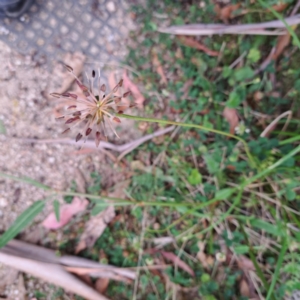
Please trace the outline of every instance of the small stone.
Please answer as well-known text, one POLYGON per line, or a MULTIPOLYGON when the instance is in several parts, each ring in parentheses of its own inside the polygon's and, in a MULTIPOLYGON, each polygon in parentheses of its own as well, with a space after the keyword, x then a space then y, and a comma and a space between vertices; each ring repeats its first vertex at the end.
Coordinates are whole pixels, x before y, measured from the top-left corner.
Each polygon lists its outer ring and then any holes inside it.
POLYGON ((116 7, 114 2, 113 1, 109 1, 106 5, 108 11, 111 12, 115 12, 116 11, 116 7))
POLYGON ((7 206, 8 202, 5 198, 0 198, 0 207, 6 207, 7 206))

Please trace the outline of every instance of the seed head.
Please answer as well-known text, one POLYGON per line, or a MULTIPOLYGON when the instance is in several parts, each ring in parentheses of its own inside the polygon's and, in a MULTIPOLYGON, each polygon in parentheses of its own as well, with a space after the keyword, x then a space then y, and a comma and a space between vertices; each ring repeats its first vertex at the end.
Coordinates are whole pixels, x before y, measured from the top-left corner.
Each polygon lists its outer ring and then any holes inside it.
POLYGON ((62 94, 56 93, 49 94, 52 96, 68 103, 68 113, 56 119, 64 119, 66 125, 72 125, 63 131, 67 133, 70 129, 81 125, 82 127, 78 131, 76 138, 76 142, 84 137, 84 142, 89 135, 94 134, 95 138, 95 141, 97 148, 103 136, 107 140, 107 124, 118 138, 119 137, 112 125, 112 121, 117 123, 121 123, 121 120, 115 116, 115 113, 123 113, 125 109, 126 109, 135 105, 122 104, 122 100, 130 94, 130 92, 121 93, 121 97, 116 94, 123 84, 123 80, 120 80, 116 86, 110 92, 106 93, 106 88, 105 84, 100 84, 100 70, 96 73, 93 69, 92 74, 92 78, 88 78, 88 87, 81 82, 74 73, 72 67, 66 65, 67 69, 74 78, 77 84, 81 90, 84 96, 67 92, 62 94))

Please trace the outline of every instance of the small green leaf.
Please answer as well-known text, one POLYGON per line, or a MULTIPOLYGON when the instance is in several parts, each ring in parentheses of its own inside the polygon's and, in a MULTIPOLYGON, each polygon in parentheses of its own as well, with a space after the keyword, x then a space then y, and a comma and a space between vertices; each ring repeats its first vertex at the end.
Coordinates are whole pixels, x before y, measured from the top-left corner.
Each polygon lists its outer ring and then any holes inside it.
POLYGON ((192 185, 197 185, 201 183, 202 183, 202 176, 198 171, 197 169, 192 169, 192 170, 188 178, 188 182, 192 185))
POLYGON ((289 187, 286 191, 285 195, 286 195, 287 200, 291 201, 295 200, 296 196, 296 194, 294 190, 290 188, 289 187))
POLYGON ((248 58, 250 62, 255 63, 261 58, 261 55, 259 50, 255 48, 252 48, 252 50, 251 48, 247 57, 248 58))
POLYGON ((227 102, 226 101, 226 106, 230 108, 235 108, 239 106, 239 105, 243 100, 240 96, 236 90, 232 91, 229 95, 229 98, 227 102))
POLYGON ((12 226, 5 232, 1 235, 0 240, 0 249, 4 246, 27 226, 31 223, 34 218, 42 211, 45 205, 45 201, 38 201, 33 204, 28 208, 17 218, 12 226))
POLYGON ((100 203, 96 203, 94 207, 91 212, 91 215, 94 216, 98 214, 106 208, 105 204, 104 206, 100 201, 100 203))
POLYGON ((60 204, 58 200, 54 200, 53 205, 54 211, 55 213, 56 219, 59 223, 60 219, 60 204))
POLYGON ((0 120, 0 134, 6 134, 6 129, 4 124, 2 120, 0 120))
POLYGON ((219 200, 223 200, 227 199, 226 200, 233 194, 235 190, 232 188, 226 188, 221 190, 220 190, 216 192, 215 199, 219 200))
POLYGON ((234 73, 234 77, 236 81, 243 81, 252 77, 253 77, 254 73, 254 71, 248 66, 237 69, 234 73))
POLYGON ((220 170, 219 167, 219 163, 209 154, 205 154, 204 157, 204 159, 208 169, 208 172, 211 174, 215 174, 220 170))
POLYGON ((276 236, 280 236, 282 235, 282 231, 278 228, 278 226, 267 222, 259 219, 254 219, 250 221, 250 223, 252 226, 265 231, 268 233, 272 234, 276 236))

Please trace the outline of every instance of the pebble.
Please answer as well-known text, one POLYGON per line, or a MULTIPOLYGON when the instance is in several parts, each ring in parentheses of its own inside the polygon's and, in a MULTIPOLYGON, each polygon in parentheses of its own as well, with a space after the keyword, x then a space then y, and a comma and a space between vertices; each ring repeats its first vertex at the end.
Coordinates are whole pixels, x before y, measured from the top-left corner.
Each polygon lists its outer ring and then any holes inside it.
POLYGON ((111 12, 115 12, 116 11, 116 7, 114 2, 110 1, 106 4, 106 6, 108 11, 111 12))
POLYGON ((6 207, 7 206, 8 202, 5 198, 0 198, 0 207, 6 207))

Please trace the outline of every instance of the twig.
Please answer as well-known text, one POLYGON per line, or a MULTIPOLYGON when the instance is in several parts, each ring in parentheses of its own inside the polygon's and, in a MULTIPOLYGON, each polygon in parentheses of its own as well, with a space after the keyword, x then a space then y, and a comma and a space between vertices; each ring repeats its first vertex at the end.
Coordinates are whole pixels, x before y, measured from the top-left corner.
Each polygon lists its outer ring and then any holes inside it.
MULTIPOLYGON (((258 23, 254 24, 230 25, 216 24, 195 24, 185 25, 173 26, 166 28, 161 28, 157 30, 160 32, 179 35, 198 35, 229 34, 243 34, 276 35, 282 35, 286 34, 286 30, 276 30, 271 31, 269 30, 264 30, 267 28, 285 29, 285 24, 280 20, 274 20, 274 21, 258 23)), ((292 16, 285 19, 286 23, 291 26, 292 25, 296 25, 300 23, 300 14, 292 16)))
MULTIPOLYGON (((292 113, 292 111, 287 111, 283 113, 273 120, 264 130, 260 135, 260 137, 265 137, 271 132, 273 128, 278 122, 278 121, 288 115, 289 116, 287 122, 290 120, 292 113)), ((286 126, 285 124, 284 129, 286 126)))
MULTIPOLYGON (((136 148, 140 145, 154 138, 165 134, 171 131, 175 128, 175 126, 171 126, 164 129, 156 131, 156 132, 145 136, 133 141, 126 143, 122 145, 116 145, 108 142, 102 141, 100 143, 99 147, 97 148, 93 141, 90 140, 86 141, 85 146, 88 148, 101 150, 101 148, 109 149, 118 152, 122 152, 130 150, 131 151, 136 148)), ((16 139, 27 143, 63 143, 72 145, 76 145, 77 143, 72 139, 67 138, 55 139, 40 139, 22 138, 18 138, 16 139)), ((11 138, 14 139, 16 138, 11 138)))

